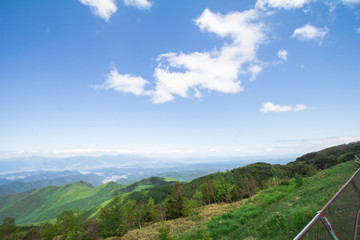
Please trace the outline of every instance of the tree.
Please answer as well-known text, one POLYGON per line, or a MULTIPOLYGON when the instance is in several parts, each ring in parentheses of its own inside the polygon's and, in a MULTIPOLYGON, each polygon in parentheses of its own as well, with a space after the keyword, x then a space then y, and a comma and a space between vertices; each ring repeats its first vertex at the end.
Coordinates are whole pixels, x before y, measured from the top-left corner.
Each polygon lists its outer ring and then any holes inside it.
POLYGON ((135 227, 136 221, 137 223, 138 215, 137 209, 136 202, 135 200, 128 200, 122 207, 123 214, 124 220, 124 222, 128 225, 132 225, 130 226, 135 227))
POLYGON ((245 196, 249 197, 253 196, 256 192, 256 189, 258 186, 257 182, 254 177, 251 176, 249 179, 247 178, 244 179, 244 190, 245 196))
POLYGON ((100 226, 99 222, 93 219, 87 219, 83 224, 83 228, 84 232, 83 235, 84 239, 94 240, 99 238, 100 226))
POLYGON ((208 204, 215 203, 216 201, 216 197, 215 186, 213 180, 210 180, 200 185, 200 190, 203 196, 204 201, 208 203, 208 204))
POLYGON ((54 224, 52 224, 47 222, 42 225, 42 236, 43 240, 51 240, 56 236, 60 234, 59 228, 58 225, 54 224))
POLYGON ((232 202, 238 201, 240 199, 240 195, 238 191, 237 190, 235 185, 232 185, 230 189, 230 197, 232 202))
POLYGON ((154 200, 151 196, 148 201, 145 205, 145 221, 148 222, 153 221, 156 217, 156 212, 154 200))
POLYGON ((68 234, 76 232, 79 228, 79 218, 77 214, 76 216, 72 210, 66 210, 64 211, 58 215, 56 222, 58 226, 61 233, 61 234, 68 235, 68 234))
POLYGON ((115 236, 117 235, 116 231, 123 222, 123 215, 120 204, 119 197, 116 193, 115 196, 111 202, 110 203, 110 208, 101 208, 99 218, 100 227, 100 231, 104 238, 105 237, 115 236))
POLYGON ((165 204, 166 208, 166 215, 167 219, 173 219, 186 216, 188 215, 188 209, 189 211, 187 199, 183 196, 182 189, 182 187, 179 181, 173 186, 172 193, 171 193, 166 200, 165 204))
POLYGON ((31 228, 25 235, 23 238, 23 240, 41 240, 41 235, 38 231, 37 229, 33 228, 31 228))
POLYGON ((3 235, 9 235, 13 233, 17 230, 17 225, 16 227, 14 218, 6 217, 3 219, 3 223, 1 227, 1 232, 0 234, 3 235))

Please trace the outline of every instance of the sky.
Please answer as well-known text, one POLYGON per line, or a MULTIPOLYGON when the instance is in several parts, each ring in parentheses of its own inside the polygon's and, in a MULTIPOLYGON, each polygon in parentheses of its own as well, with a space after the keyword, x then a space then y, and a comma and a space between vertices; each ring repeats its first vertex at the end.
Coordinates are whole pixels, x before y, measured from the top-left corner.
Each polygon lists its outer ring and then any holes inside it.
POLYGON ((360 0, 267 0, 247 1, 229 0, 225 1, 211 0, 193 1, 185 0, 87 0, 48 1, 40 0, 1 0, 0 5, 0 158, 34 155, 50 155, 135 154, 153 156, 180 156, 184 157, 209 156, 281 156, 291 154, 302 154, 331 146, 360 140, 360 0))

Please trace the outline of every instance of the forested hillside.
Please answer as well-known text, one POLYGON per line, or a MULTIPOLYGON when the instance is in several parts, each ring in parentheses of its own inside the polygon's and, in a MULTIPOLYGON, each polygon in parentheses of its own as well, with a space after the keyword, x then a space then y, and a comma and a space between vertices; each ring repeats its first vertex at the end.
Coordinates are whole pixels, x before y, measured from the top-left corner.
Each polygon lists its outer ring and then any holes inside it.
POLYGON ((69 184, 62 187, 53 186, 49 186, 41 189, 33 190, 23 193, 7 195, 0 197, 0 219, 10 216, 15 219, 17 224, 33 224, 54 219, 63 211, 66 210, 80 211, 89 216, 100 210, 100 205, 107 202, 116 194, 124 194, 128 192, 134 192, 154 186, 161 186, 176 182, 173 180, 154 177, 142 180, 126 186, 114 182, 110 182, 96 187, 83 181, 80 181, 69 184))
MULTIPOLYGON (((254 237, 258 239, 273 239, 271 229, 277 229, 273 234, 282 234, 282 239, 300 230, 313 215, 338 189, 353 173, 357 166, 353 163, 354 155, 360 153, 360 142, 325 149, 321 151, 307 154, 285 165, 273 165, 259 162, 225 172, 208 175, 194 180, 188 183, 176 183, 170 179, 149 178, 128 186, 110 183, 95 188, 91 185, 83 182, 79 182, 60 187, 49 187, 25 193, 0 197, 1 206, 0 217, 6 220, 3 224, 7 224, 13 217, 19 223, 31 224, 53 219, 51 223, 39 225, 34 231, 42 232, 44 239, 51 239, 58 235, 66 236, 70 239, 95 239, 99 237, 126 236, 136 229, 146 229, 159 222, 175 221, 189 217, 196 222, 195 227, 188 234, 176 236, 181 239, 244 239, 248 237, 254 237), (240 201, 244 205, 231 212, 202 224, 201 212, 204 205, 215 204, 226 205, 240 201), (266 217, 258 218, 259 214, 263 216, 266 211, 266 217), (72 222, 71 226, 66 225, 66 222, 72 222), (247 199, 246 203, 242 202, 247 199)), ((159 233, 169 237, 174 231, 165 226, 159 228, 159 233)), ((12 234, 8 233, 4 234, 11 238, 16 232, 20 235, 21 229, 12 234)), ((182 232, 190 230, 184 226, 182 232)))

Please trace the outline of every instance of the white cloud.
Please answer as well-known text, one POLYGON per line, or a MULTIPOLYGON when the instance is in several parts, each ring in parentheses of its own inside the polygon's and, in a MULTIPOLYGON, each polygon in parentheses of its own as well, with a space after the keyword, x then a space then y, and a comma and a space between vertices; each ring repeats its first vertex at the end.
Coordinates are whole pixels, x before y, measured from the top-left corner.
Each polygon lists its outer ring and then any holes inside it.
POLYGON ((317 27, 307 24, 302 27, 295 29, 295 30, 292 36, 293 38, 297 38, 301 40, 317 40, 321 42, 325 36, 329 31, 328 27, 318 28, 317 27))
POLYGON ((258 0, 256 3, 256 7, 262 9, 266 9, 267 7, 272 8, 282 8, 286 10, 301 8, 305 5, 311 2, 313 0, 258 0))
POLYGON ((156 87, 152 94, 152 99, 154 103, 162 103, 174 100, 174 95, 178 95, 182 97, 197 96, 200 90, 216 91, 224 93, 236 93, 242 90, 241 83, 238 78, 240 74, 250 74, 254 78, 260 71, 260 67, 254 68, 244 69, 244 65, 256 62, 256 54, 258 46, 263 42, 265 38, 263 26, 262 22, 255 22, 258 18, 257 10, 250 10, 242 12, 234 12, 224 15, 212 12, 207 8, 195 21, 201 30, 216 34, 221 37, 227 37, 231 39, 232 43, 225 43, 221 49, 208 52, 178 53, 166 53, 159 56, 158 61, 160 62, 154 73, 156 81, 156 87))
POLYGON ((307 109, 307 106, 303 104, 298 104, 294 107, 290 105, 283 105, 285 106, 278 105, 274 105, 274 104, 270 102, 265 102, 267 103, 262 104, 262 109, 261 107, 260 111, 265 113, 270 112, 287 112, 291 111, 296 112, 302 111, 307 109))
POLYGON ((265 113, 270 112, 282 112, 291 111, 292 109, 293 108, 289 105, 283 106, 278 105, 274 105, 274 104, 270 102, 265 102, 267 103, 262 104, 263 106, 260 110, 260 111, 265 113))
POLYGON ((96 15, 102 18, 107 21, 109 21, 110 17, 117 11, 117 7, 115 3, 115 0, 79 0, 81 3, 87 6, 91 6, 90 7, 94 13, 96 15))
POLYGON ((128 6, 131 6, 136 7, 140 9, 145 10, 151 8, 152 4, 153 3, 147 0, 124 0, 124 4, 128 6))
POLYGON ((360 28, 357 28, 355 29, 357 33, 360 33, 360 28))
POLYGON ((287 61, 288 57, 287 59, 288 52, 286 50, 282 49, 278 51, 277 56, 284 61, 287 61))
POLYGON ((132 93, 137 96, 141 95, 145 95, 148 94, 144 91, 144 87, 148 82, 141 77, 137 76, 133 76, 128 74, 123 75, 118 73, 117 69, 113 68, 111 71, 103 85, 97 86, 93 86, 94 88, 113 89, 120 92, 127 93, 132 93))
POLYGON ((261 70, 262 72, 262 67, 258 65, 251 65, 248 70, 251 75, 250 78, 251 81, 255 80, 258 74, 260 74, 261 70))
POLYGON ((304 104, 297 104, 294 109, 293 111, 296 112, 302 111, 307 109, 307 106, 304 104))

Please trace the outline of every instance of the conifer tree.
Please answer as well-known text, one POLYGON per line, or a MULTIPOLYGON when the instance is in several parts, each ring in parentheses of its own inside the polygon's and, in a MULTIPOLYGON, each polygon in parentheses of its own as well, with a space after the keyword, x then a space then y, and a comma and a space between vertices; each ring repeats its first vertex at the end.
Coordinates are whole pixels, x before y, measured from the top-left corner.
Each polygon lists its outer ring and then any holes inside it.
POLYGON ((123 222, 123 215, 121 209, 118 193, 115 193, 114 197, 110 203, 110 208, 102 208, 99 216, 99 220, 101 232, 104 237, 115 236, 117 235, 116 231, 123 222))
POLYGON ((187 200, 183 195, 182 191, 182 187, 179 181, 173 186, 172 193, 171 193, 166 200, 165 207, 166 205, 166 215, 167 219, 173 219, 186 216, 188 215, 188 209, 189 211, 187 200))

